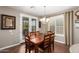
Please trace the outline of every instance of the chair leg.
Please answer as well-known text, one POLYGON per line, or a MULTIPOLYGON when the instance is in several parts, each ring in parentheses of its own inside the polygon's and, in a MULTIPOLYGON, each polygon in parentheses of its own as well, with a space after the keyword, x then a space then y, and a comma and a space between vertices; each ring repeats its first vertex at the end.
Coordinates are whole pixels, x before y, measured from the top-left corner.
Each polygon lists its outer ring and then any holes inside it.
POLYGON ((27 49, 25 49, 25 53, 27 53, 27 49))
POLYGON ((53 42, 53 53, 54 51, 54 40, 53 42))
POLYGON ((27 46, 25 46, 25 53, 27 53, 27 46))
POLYGON ((48 50, 49 52, 50 54, 51 52, 51 45, 48 50))
POLYGON ((54 42, 53 40, 51 44, 52 52, 54 52, 54 42))
POLYGON ((38 53, 38 49, 36 45, 35 48, 35 53, 38 53))
POLYGON ((31 53, 31 49, 29 47, 28 51, 29 49, 29 53, 31 53))

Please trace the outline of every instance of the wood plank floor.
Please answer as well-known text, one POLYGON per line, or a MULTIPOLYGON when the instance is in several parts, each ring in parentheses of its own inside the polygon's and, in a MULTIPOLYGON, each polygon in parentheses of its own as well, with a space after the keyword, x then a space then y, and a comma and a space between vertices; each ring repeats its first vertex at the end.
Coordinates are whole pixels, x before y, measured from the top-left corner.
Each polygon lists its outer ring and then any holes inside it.
MULTIPOLYGON (((55 42, 54 54, 55 53, 69 53, 69 47, 63 44, 55 42)), ((10 52, 8 53, 25 53, 25 44, 23 43, 19 45, 11 48, 5 49, 6 50, 10 52)))

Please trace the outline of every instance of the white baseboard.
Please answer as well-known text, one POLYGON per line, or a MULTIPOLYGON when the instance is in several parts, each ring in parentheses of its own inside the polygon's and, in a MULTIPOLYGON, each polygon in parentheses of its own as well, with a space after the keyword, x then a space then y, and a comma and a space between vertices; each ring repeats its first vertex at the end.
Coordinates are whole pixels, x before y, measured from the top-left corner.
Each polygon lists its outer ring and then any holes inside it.
POLYGON ((0 49, 1 50, 13 47, 19 45, 20 45, 20 43, 16 43, 18 44, 15 44, 8 46, 1 48, 0 49))
MULTIPOLYGON (((8 46, 0 48, 0 50, 1 50, 13 47, 19 45, 21 45, 19 44, 25 42, 23 41, 19 42, 19 43, 8 46)), ((57 42, 65 44, 65 42, 60 42, 62 41, 54 40, 57 42)))
POLYGON ((66 43, 61 41, 55 40, 55 42, 58 42, 64 44, 66 43))
POLYGON ((24 43, 25 41, 26 40, 21 40, 20 43, 24 43))

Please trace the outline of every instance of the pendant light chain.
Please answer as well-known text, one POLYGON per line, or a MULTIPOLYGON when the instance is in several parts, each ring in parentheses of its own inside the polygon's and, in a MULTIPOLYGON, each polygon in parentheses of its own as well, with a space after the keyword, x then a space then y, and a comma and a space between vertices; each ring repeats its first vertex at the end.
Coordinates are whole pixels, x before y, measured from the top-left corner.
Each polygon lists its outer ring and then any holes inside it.
POLYGON ((45 24, 46 22, 46 6, 44 6, 44 12, 45 24))

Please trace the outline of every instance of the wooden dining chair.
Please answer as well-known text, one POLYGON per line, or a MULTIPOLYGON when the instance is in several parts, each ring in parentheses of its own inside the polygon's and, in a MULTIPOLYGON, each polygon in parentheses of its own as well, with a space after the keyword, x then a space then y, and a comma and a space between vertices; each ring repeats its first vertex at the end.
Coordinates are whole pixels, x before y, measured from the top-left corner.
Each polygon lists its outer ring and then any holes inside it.
POLYGON ((33 45, 35 44, 30 41, 30 37, 28 35, 26 36, 25 37, 25 53, 29 52, 30 53, 32 49, 33 51, 35 46, 33 45))
POLYGON ((54 36, 55 33, 51 31, 47 31, 47 34, 53 34, 54 36))
POLYGON ((53 46, 53 52, 54 50, 54 40, 55 36, 53 32, 52 34, 48 34, 50 35, 51 45, 52 48, 53 46))
POLYGON ((39 36, 40 34, 40 32, 38 31, 36 31, 36 36, 39 36))
POLYGON ((51 52, 51 47, 50 40, 50 36, 46 34, 45 36, 44 34, 44 40, 42 45, 43 47, 42 48, 43 52, 49 52, 47 53, 51 52))
POLYGON ((50 37, 52 41, 51 41, 53 44, 52 40, 53 42, 55 35, 55 33, 50 31, 48 31, 47 34, 51 36, 50 37), (54 37, 53 38, 53 36, 54 36, 54 37))
POLYGON ((34 32, 30 32, 30 36, 35 35, 37 34, 34 32))
POLYGON ((47 34, 50 35, 51 45, 51 49, 52 47, 54 52, 54 44, 55 32, 49 31, 47 31, 47 34))

